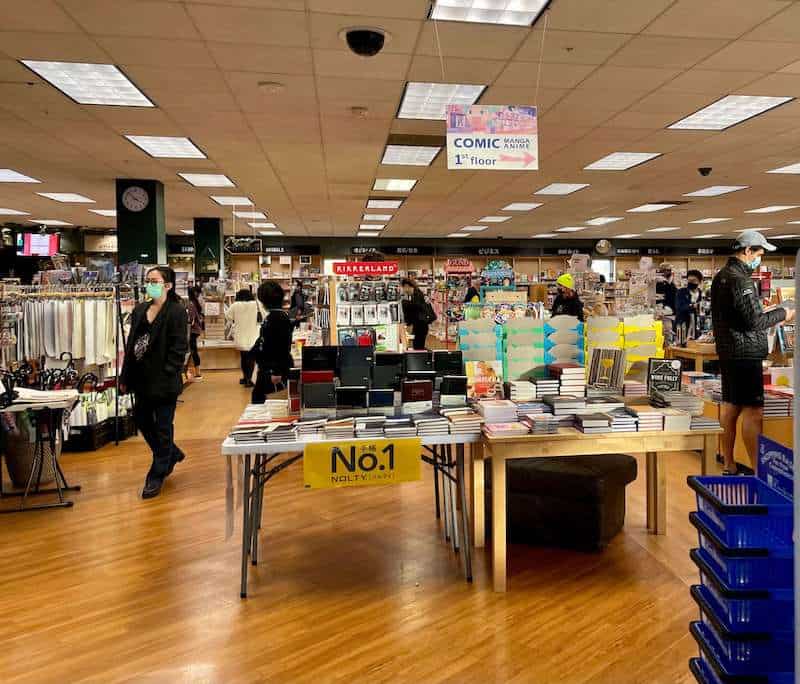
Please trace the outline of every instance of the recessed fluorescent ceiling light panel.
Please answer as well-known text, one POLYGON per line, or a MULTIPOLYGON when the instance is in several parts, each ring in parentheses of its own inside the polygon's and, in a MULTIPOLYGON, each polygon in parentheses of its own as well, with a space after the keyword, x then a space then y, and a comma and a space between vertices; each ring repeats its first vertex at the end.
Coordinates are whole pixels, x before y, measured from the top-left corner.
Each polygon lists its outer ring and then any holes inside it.
POLYGON ((385 165, 429 166, 441 149, 441 147, 429 146, 392 145, 390 144, 386 146, 381 163, 385 165))
POLYGON ((0 215, 27 215, 30 213, 17 210, 6 208, 0 208, 0 215))
POLYGON ((518 202, 509 204, 502 208, 502 210, 507 211, 530 211, 539 207, 543 205, 540 203, 532 203, 518 202))
POLYGON ((447 235, 448 238, 462 238, 469 237, 471 233, 460 232, 456 232, 447 235))
POLYGON ((579 184, 557 183, 553 183, 538 190, 533 194, 542 195, 567 195, 588 187, 589 187, 589 184, 579 184))
POLYGON ((460 230, 464 232, 481 232, 487 230, 487 226, 473 225, 471 226, 463 226, 460 230))
POLYGON ((0 182, 32 183, 41 183, 41 181, 30 177, 20 173, 11 169, 0 169, 0 182))
POLYGON ((586 230, 586 227, 580 227, 574 226, 572 227, 564 227, 556 229, 556 232, 577 232, 581 231, 586 230))
POLYGON ((586 221, 586 225, 596 226, 600 226, 619 221, 624 219, 622 217, 599 217, 586 221))
POLYGON ((626 211, 629 213, 648 213, 655 212, 667 209, 676 206, 675 204, 666 203, 664 204, 644 204, 626 211))
POLYGON ((613 237, 623 239, 629 239, 633 238, 640 237, 640 234, 621 234, 613 237))
POLYGON ((379 178, 375 180, 372 190, 396 192, 410 192, 418 181, 414 179, 383 179, 379 178))
POLYGON ((796 163, 794 164, 774 169, 767 172, 773 174, 800 174, 800 163, 796 163))
POLYGON ((377 237, 381 234, 377 232, 358 232, 356 237, 377 237))
POLYGON ((469 106, 475 103, 485 89, 485 85, 475 85, 419 82, 408 82, 406 87, 397 118, 405 119, 446 120, 446 105, 455 104, 469 106))
POLYGON ((260 231, 259 234, 263 236, 282 236, 283 232, 279 230, 267 230, 265 231, 260 231))
POLYGON ((684 196, 691 197, 709 197, 722 195, 749 188, 749 186, 710 186, 690 193, 685 193, 684 196))
POLYGON ((371 225, 373 224, 359 224, 359 230, 373 231, 377 231, 381 230, 385 228, 385 224, 371 225))
POLYGON ((250 198, 242 196, 216 196, 212 195, 211 199, 218 204, 224 206, 250 206, 254 204, 250 198))
POLYGON ((195 187, 235 187, 235 185, 228 177, 223 174, 185 173, 179 172, 178 175, 195 187))
POLYGON ((398 209, 402 204, 403 200, 399 199, 369 199, 367 203, 367 209, 398 209))
POLYGON ((693 236, 693 239, 705 239, 716 238, 721 237, 721 234, 704 234, 700 235, 697 235, 693 236))
POLYGON ((106 217, 116 217, 117 213, 115 209, 90 209, 89 211, 96 214, 106 217))
POLYGON ((30 219, 29 222, 36 224, 50 226, 69 226, 73 224, 66 222, 60 220, 52 219, 30 219))
MULTIPOLYGON (((786 223, 789 225, 795 225, 800 224, 800 221, 790 221, 786 223)), ((765 230, 763 229, 758 229, 761 230, 765 230)), ((1 209, 0 211, 2 211, 1 209)))
POLYGON ((762 207, 757 209, 751 210, 746 211, 745 213, 774 213, 787 210, 795 209, 800 207, 800 205, 772 205, 770 206, 762 207))
POLYGON ((253 211, 234 211, 233 214, 235 217, 245 219, 266 219, 267 217, 263 212, 253 211))
POLYGON ((21 60, 22 63, 59 90, 79 104, 90 105, 149 107, 155 106, 125 75, 119 68, 111 64, 21 60))
POLYGON ((434 20, 526 26, 532 26, 551 0, 437 0, 432 9, 430 17, 434 20))
POLYGON ((728 221, 732 219, 728 218, 718 218, 713 217, 693 221, 690 223, 697 224, 710 224, 728 221))
POLYGON ((794 234, 788 234, 786 235, 781 235, 771 236, 771 239, 799 239, 800 235, 794 234))
POLYGON ((558 237, 556 233, 542 233, 544 234, 540 234, 532 236, 532 237, 537 238, 553 238, 558 237))
POLYGON ((649 230, 646 232, 660 233, 671 232, 675 231, 680 230, 680 227, 656 227, 658 228, 647 229, 649 230))
POLYGON ((629 169, 661 156, 661 153, 633 152, 615 152, 590 164, 583 169, 586 170, 603 170, 620 171, 629 169))
POLYGON ((367 221, 388 222, 393 218, 393 214, 363 214, 362 220, 367 221))
POLYGON ((721 131, 772 109, 794 99, 793 97, 778 97, 735 95, 728 95, 689 116, 667 127, 671 129, 688 130, 702 130, 721 131))
POLYGON ((182 234, 189 235, 194 235, 194 230, 186 229, 180 229, 180 231, 182 234))
POLYGON ((478 220, 481 222, 490 223, 501 223, 507 221, 513 217, 507 216, 486 216, 478 220))
POLYGON ((95 201, 79 194, 71 193, 41 193, 36 193, 36 194, 58 202, 67 203, 94 203, 95 201))
POLYGON ((276 224, 272 222, 251 222, 247 224, 252 228, 259 229, 272 229, 276 228, 276 224))
POLYGON ((205 159, 206 155, 187 137, 125 135, 126 138, 152 157, 161 158, 198 158, 205 159))

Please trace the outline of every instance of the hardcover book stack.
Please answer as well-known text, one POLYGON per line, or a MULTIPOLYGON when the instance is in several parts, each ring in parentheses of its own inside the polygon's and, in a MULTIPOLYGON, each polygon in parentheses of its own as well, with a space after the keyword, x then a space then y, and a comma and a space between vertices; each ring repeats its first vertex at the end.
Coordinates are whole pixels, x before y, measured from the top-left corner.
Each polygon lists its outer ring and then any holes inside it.
POLYGON ((536 399, 543 399, 549 396, 554 396, 559 394, 560 383, 557 379, 549 378, 541 378, 534 381, 536 388, 536 399))
POLYGON ((524 402, 531 401, 537 398, 537 390, 535 385, 531 382, 527 380, 513 380, 505 383, 505 392, 506 398, 516 402, 524 402))
POLYGON ((496 423, 488 423, 484 424, 483 429, 485 434, 490 437, 505 437, 520 436, 529 434, 529 428, 521 422, 513 421, 514 422, 496 423))
POLYGON ((330 440, 351 439, 354 437, 355 423, 355 418, 341 418, 343 419, 329 420, 324 429, 325 439, 330 440))
POLYGON ((268 444, 286 444, 296 442, 298 438, 298 432, 293 423, 274 423, 265 430, 266 439, 268 444))
POLYGON ((386 419, 383 430, 386 437, 394 438, 413 437, 417 436, 417 430, 413 422, 412 417, 408 416, 399 416, 395 417, 390 417, 386 419))
POLYGON ((692 416, 690 428, 692 430, 709 430, 720 429, 720 425, 718 421, 703 415, 698 416, 692 416))
POLYGON ((586 434, 598 434, 611 432, 611 417, 602 413, 593 413, 591 414, 576 415, 576 425, 578 429, 586 434))
POLYGON ((560 426, 560 420, 551 414, 529 414, 522 417, 519 421, 528 427, 533 434, 556 434, 560 426))
POLYGON ((623 384, 623 396, 647 396, 647 388, 645 383, 633 380, 625 380, 623 384))
POLYGON ((430 413, 428 414, 418 414, 413 417, 413 422, 420 437, 426 437, 442 435, 447 435, 449 432, 449 422, 447 418, 443 416, 430 413))
POLYGON ((386 420, 386 416, 368 416, 355 418, 355 436, 358 438, 382 438, 384 434, 384 425, 386 420))
POLYGON ((548 366, 549 373, 552 378, 559 380, 559 394, 563 396, 574 396, 581 397, 586 395, 586 383, 585 368, 581 365, 569 363, 559 363, 548 366))
POLYGON ((685 411, 692 415, 699 415, 703 413, 703 402, 702 398, 687 392, 679 391, 661 392, 655 389, 651 390, 651 402, 654 406, 662 408, 669 407, 685 411))
POLYGON ((511 400, 483 400, 477 403, 478 412, 483 416, 485 423, 511 423, 516 421, 517 417, 517 407, 511 400))
POLYGON ((482 419, 480 415, 470 410, 469 412, 447 413, 445 414, 449 421, 450 425, 450 433, 453 435, 466 436, 475 436, 481 434, 482 419))
POLYGON ((638 420, 631 412, 624 408, 620 408, 608 412, 611 419, 611 428, 612 432, 636 432, 637 430, 638 420))
POLYGON ((298 439, 305 441, 318 440, 322 439, 324 435, 324 429, 327 423, 327 419, 323 418, 317 419, 311 419, 303 418, 295 422, 298 439))
POLYGON ((638 420, 638 432, 658 431, 662 431, 664 426, 664 416, 662 410, 648 406, 637 406, 632 408, 635 416, 638 420))

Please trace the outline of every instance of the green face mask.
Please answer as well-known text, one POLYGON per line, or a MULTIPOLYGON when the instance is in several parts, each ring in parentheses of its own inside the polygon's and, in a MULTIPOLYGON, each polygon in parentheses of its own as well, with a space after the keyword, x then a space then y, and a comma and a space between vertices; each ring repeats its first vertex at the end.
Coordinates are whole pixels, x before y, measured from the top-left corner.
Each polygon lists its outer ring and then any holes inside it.
POLYGON ((159 299, 162 297, 164 290, 164 283, 146 283, 146 292, 148 296, 152 299, 159 299))

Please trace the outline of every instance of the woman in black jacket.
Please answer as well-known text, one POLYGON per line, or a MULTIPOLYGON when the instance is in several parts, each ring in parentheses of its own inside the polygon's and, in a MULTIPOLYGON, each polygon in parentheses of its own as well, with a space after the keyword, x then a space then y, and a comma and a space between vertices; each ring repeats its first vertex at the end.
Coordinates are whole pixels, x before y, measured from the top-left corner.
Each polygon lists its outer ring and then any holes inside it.
POLYGON ((184 460, 184 454, 174 443, 174 417, 178 395, 183 391, 181 373, 187 352, 188 322, 186 308, 175 291, 175 273, 170 267, 156 266, 146 273, 146 291, 151 300, 138 305, 133 312, 119 388, 122 393, 129 391, 135 394, 135 418, 137 427, 145 439, 152 452, 152 464, 145 481, 142 498, 149 499, 159 495, 165 478, 172 472, 176 463, 184 460))
POLYGON ((402 302, 405 325, 410 327, 413 338, 413 350, 424 350, 429 329, 429 323, 426 317, 427 305, 424 295, 414 281, 409 278, 403 278, 401 284, 404 294, 409 298, 402 302))
POLYGON ((257 297, 265 309, 269 312, 261 328, 260 337, 254 348, 254 354, 258 367, 256 383, 252 393, 252 404, 264 404, 268 394, 277 391, 279 385, 285 385, 288 379, 289 370, 294 365, 290 352, 294 322, 283 308, 284 291, 281 285, 274 281, 265 281, 258 288, 257 297))

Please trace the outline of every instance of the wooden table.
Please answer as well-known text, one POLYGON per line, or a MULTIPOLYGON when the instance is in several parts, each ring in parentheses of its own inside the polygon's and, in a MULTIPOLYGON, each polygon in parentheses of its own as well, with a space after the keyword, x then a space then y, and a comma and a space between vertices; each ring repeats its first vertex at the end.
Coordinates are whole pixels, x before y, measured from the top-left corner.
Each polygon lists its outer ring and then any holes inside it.
POLYGON ((472 505, 473 537, 476 548, 485 546, 484 460, 491 459, 492 473, 492 562, 493 584, 495 592, 505 592, 507 564, 506 509, 507 488, 506 473, 506 461, 513 459, 577 455, 599 455, 618 453, 646 453, 647 526, 651 534, 666 535, 667 490, 664 460, 668 452, 697 451, 701 454, 703 475, 710 471, 717 452, 717 436, 722 430, 681 432, 636 432, 586 435, 572 428, 563 428, 556 434, 499 438, 487 437, 472 447, 472 505))
POLYGON ((719 358, 716 352, 706 351, 700 349, 689 347, 681 347, 671 346, 666 348, 665 352, 666 358, 671 359, 681 358, 694 359, 695 366, 694 370, 698 372, 703 372, 703 364, 707 361, 717 361, 719 358))

